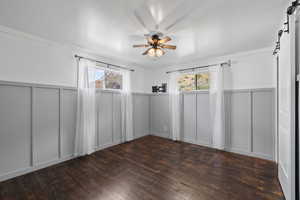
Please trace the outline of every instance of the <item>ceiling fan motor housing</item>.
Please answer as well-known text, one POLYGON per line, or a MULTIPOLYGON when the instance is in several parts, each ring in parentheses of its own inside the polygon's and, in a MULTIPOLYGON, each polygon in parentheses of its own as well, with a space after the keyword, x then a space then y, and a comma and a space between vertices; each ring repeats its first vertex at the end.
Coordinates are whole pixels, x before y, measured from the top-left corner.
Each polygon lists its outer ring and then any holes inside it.
POLYGON ((156 34, 152 36, 153 44, 152 43, 153 48, 157 48, 158 46, 158 41, 160 40, 159 35, 156 34))

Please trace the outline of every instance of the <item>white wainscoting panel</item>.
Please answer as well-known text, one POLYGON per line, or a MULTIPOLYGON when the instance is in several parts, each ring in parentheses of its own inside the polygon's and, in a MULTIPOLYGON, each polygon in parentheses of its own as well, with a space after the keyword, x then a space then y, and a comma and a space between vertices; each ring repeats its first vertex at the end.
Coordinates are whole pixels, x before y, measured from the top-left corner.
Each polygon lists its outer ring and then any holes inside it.
POLYGON ((12 173, 21 169, 23 170, 29 168, 31 164, 31 88, 29 87, 0 85, 0 143, 0 175, 4 176, 10 173, 12 173))
MULTIPOLYGON (((97 100, 98 110, 97 114, 98 118, 98 135, 97 133, 98 141, 97 148, 100 149, 106 148, 120 143, 124 140, 122 139, 121 122, 122 117, 121 112, 121 94, 116 91, 97 91, 97 100)), ((135 139, 143 136, 148 135, 149 131, 150 116, 149 109, 150 98, 148 94, 134 93, 133 96, 133 125, 134 137, 135 139)))
MULTIPOLYGON (((60 86, 22 83, 0 81, 0 176, 0 181, 6 180, 27 173, 74 158, 73 156, 76 125, 77 95, 76 88, 60 86)), ((120 93, 111 91, 97 92, 98 116, 98 133, 97 135, 98 149, 101 149, 112 146, 121 142, 121 98, 120 93)), ((149 111, 150 97, 148 94, 133 94, 133 100, 135 103, 133 108, 135 112, 133 121, 139 123, 135 123, 135 136, 139 137, 149 133, 150 114, 149 111)))
POLYGON ((225 114, 225 143, 225 147, 228 149, 230 147, 231 133, 231 122, 230 124, 231 118, 230 120, 231 116, 231 96, 232 92, 225 92, 224 94, 224 98, 225 114))
POLYGON ((196 94, 184 94, 183 99, 183 141, 191 143, 195 143, 197 140, 197 115, 197 107, 196 94))
POLYGON ((122 140, 122 134, 121 129, 122 123, 121 118, 122 120, 121 111, 121 94, 115 93, 113 95, 113 121, 112 125, 113 131, 113 136, 112 140, 114 144, 120 143, 122 140))
POLYGON ((258 92, 253 92, 252 96, 253 104, 253 139, 252 137, 253 142, 252 151, 255 153, 265 157, 270 157, 270 159, 275 159, 274 151, 275 141, 275 114, 274 110, 275 104, 274 100, 275 100, 274 92, 270 91, 256 91, 258 92))
MULTIPOLYGON (((4 180, 73 158, 73 153, 76 123, 77 93, 76 89, 68 87, 6 82, 0 81, 0 162, 0 181, 4 180)), ((274 89, 257 89, 230 91, 225 91, 226 137, 227 150, 262 158, 273 159, 274 151, 274 120, 274 89)), ((137 138, 149 134, 170 138, 168 94, 133 94, 134 137, 137 138)), ((182 139, 197 144, 210 146, 211 140, 209 122, 209 96, 207 91, 183 94, 183 107, 182 116, 183 128, 182 139)), ((98 150, 117 144, 121 142, 121 100, 120 93, 116 92, 104 91, 106 92, 97 92, 98 115, 98 150)))
POLYGON ((76 128, 76 124, 77 96, 77 90, 66 89, 62 91, 61 115, 62 119, 61 126, 62 131, 61 134, 61 140, 60 144, 61 148, 61 157, 63 158, 67 158, 73 156, 74 151, 75 137, 76 128))
POLYGON ((208 92, 204 92, 196 94, 197 96, 197 142, 199 144, 207 146, 210 146, 212 141, 211 135, 210 120, 209 98, 208 92))
POLYGON ((150 105, 149 106, 150 99, 149 101, 150 97, 147 95, 135 94, 133 100, 133 114, 134 134, 134 138, 137 138, 145 136, 149 134, 149 128, 150 115, 149 111, 150 105))
POLYGON ((229 121, 230 125, 230 135, 229 144, 230 144, 229 148, 234 151, 241 152, 250 152, 251 150, 251 93, 247 91, 248 92, 232 92, 230 97, 226 100, 230 100, 230 104, 226 103, 224 104, 227 105, 231 105, 230 109, 226 109, 230 112, 230 117, 229 121))
POLYGON ((162 137, 166 138, 170 138, 169 116, 169 108, 168 95, 164 94, 154 94, 156 95, 151 95, 150 104, 150 113, 151 119, 150 117, 151 134, 162 137))
POLYGON ((113 144, 113 97, 113 93, 103 92, 99 93, 97 93, 97 102, 99 107, 98 114, 98 143, 99 147, 105 147, 110 145, 113 144))
POLYGON ((59 121, 60 112, 59 93, 59 89, 45 88, 35 88, 33 98, 34 96, 33 103, 33 119, 34 117, 33 124, 33 136, 34 160, 34 164, 37 165, 43 164, 57 160, 58 160, 59 156, 59 136, 60 132, 59 121))
MULTIPOLYGON (((225 102, 225 123, 226 145, 226 150, 246 155, 272 160, 274 160, 275 144, 274 145, 275 129, 275 90, 272 88, 264 89, 227 90, 226 89, 224 98, 225 102)), ((212 138, 211 137, 211 130, 209 120, 209 93, 206 91, 200 91, 198 92, 187 92, 183 93, 182 119, 183 129, 182 127, 181 139, 186 142, 211 147, 212 138)), ((168 95, 164 94, 150 95, 151 121, 150 126, 151 134, 164 137, 163 127, 169 130, 168 115, 168 95)))

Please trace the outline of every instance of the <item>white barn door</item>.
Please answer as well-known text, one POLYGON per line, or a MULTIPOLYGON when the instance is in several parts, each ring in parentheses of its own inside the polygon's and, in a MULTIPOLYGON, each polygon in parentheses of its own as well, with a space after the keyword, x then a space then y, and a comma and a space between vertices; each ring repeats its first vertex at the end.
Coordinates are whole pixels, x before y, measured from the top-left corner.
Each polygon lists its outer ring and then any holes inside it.
POLYGON ((286 198, 286 200, 295 200, 295 131, 295 113, 296 75, 296 67, 295 57, 296 47, 295 42, 296 30, 295 21, 296 17, 291 15, 290 20, 290 33, 288 34, 284 33, 281 39, 281 47, 279 55, 278 80, 278 149, 278 174, 280 182, 286 198))

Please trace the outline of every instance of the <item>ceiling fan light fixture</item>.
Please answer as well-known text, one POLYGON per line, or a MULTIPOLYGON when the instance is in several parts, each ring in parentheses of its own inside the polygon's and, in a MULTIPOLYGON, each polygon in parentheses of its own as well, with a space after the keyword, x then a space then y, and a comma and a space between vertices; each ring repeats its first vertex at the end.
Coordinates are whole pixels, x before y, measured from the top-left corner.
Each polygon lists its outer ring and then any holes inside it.
POLYGON ((152 48, 148 51, 148 55, 151 57, 155 57, 156 55, 156 50, 153 48, 152 48))
POLYGON ((157 48, 155 52, 156 52, 156 57, 162 57, 160 56, 164 55, 163 49, 162 51, 160 48, 157 48))
POLYGON ((162 57, 160 56, 164 55, 164 51, 162 49, 158 48, 152 48, 148 51, 147 55, 151 57, 162 57))
POLYGON ((133 45, 134 48, 139 47, 151 47, 145 51, 142 55, 147 55, 151 57, 160 57, 164 55, 165 53, 165 49, 175 50, 177 46, 164 44, 172 40, 171 38, 167 36, 162 39, 159 37, 163 35, 155 34, 149 36, 148 35, 147 40, 148 44, 133 45))

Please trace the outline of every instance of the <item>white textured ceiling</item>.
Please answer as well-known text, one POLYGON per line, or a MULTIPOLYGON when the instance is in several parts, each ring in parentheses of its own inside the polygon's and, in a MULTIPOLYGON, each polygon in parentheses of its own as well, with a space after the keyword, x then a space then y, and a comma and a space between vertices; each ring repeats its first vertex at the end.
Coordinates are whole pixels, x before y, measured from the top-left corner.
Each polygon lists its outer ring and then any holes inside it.
POLYGON ((0 25, 12 28, 58 42, 68 43, 90 49, 96 54, 123 59, 133 62, 145 67, 160 67, 188 62, 192 60, 256 49, 270 46, 274 40, 277 29, 283 15, 282 11, 287 0, 168 0, 41 0, 0 0, 0 25), (174 39, 168 43, 177 45, 177 51, 169 50, 165 56, 154 60, 141 54, 145 49, 141 48, 133 49, 131 45, 146 43, 142 35, 156 29, 170 36, 174 39))

